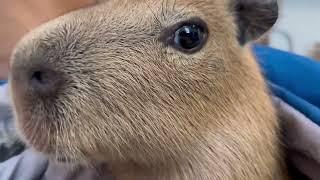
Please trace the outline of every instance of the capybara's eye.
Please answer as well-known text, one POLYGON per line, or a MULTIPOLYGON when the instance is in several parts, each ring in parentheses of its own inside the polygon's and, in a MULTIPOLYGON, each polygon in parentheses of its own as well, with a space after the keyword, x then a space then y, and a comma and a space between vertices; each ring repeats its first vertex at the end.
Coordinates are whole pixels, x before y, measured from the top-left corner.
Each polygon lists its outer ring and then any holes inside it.
POLYGON ((189 24, 191 25, 185 25, 183 26, 175 32, 174 39, 174 45, 186 50, 191 50, 199 46, 203 40, 204 36, 204 32, 202 27, 198 25, 194 24, 189 24))
POLYGON ((176 49, 185 53, 194 53, 198 51, 203 47, 207 40, 208 36, 208 32, 206 24, 200 19, 198 18, 194 18, 192 19, 178 23, 171 27, 166 29, 162 35, 164 39, 166 42, 165 43, 175 48, 176 49))

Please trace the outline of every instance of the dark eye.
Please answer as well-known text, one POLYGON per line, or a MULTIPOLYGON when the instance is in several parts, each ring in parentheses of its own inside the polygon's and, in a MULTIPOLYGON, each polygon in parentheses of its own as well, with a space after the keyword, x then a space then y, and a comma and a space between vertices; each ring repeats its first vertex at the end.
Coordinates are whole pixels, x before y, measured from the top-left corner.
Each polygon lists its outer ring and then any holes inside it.
POLYGON ((208 34, 207 28, 206 24, 200 19, 198 18, 194 18, 189 20, 188 21, 179 23, 165 30, 163 34, 163 35, 167 45, 168 44, 176 49, 177 49, 185 53, 194 53, 200 50, 205 44, 207 40, 208 34))
POLYGON ((174 45, 180 48, 187 50, 187 51, 196 48, 201 45, 204 38, 204 31, 202 27, 198 25, 194 24, 190 25, 186 25, 180 28, 175 32, 174 39, 174 45))

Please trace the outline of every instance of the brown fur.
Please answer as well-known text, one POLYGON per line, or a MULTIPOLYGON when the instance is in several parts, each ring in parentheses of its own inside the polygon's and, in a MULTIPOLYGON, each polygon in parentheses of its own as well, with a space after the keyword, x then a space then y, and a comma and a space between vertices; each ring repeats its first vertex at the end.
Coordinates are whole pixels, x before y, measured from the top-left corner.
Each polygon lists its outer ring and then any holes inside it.
MULTIPOLYGON (((238 42, 236 19, 229 6, 230 1, 218 0, 170 0, 166 1, 136 0, 109 0, 102 4, 70 13, 42 26, 28 35, 19 43, 13 56, 12 67, 11 86, 17 124, 25 141, 37 150, 57 158, 62 157, 80 162, 103 161, 108 163, 113 174, 117 180, 198 180, 231 179, 253 180, 264 179, 286 179, 286 170, 283 164, 279 136, 279 126, 262 77, 254 59, 238 42), (159 39, 162 29, 185 19, 197 16, 207 23, 210 34, 207 42, 201 50, 194 54, 185 54, 163 44, 159 39), (55 77, 53 89, 43 97, 29 87, 28 79, 30 72, 39 69, 50 69, 51 75, 55 77)), ((256 37, 258 32, 251 29, 256 37)))

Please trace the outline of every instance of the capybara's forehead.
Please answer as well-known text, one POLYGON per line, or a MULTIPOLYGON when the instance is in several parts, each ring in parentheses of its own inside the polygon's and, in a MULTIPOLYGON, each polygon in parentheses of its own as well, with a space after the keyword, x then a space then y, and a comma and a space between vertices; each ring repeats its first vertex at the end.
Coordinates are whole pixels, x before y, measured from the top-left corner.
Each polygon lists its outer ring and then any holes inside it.
POLYGON ((144 43, 148 47, 161 44, 159 40, 161 33, 168 27, 176 25, 182 25, 178 22, 184 22, 196 18, 200 19, 209 27, 209 31, 217 32, 213 34, 227 34, 234 31, 235 26, 232 26, 232 14, 228 13, 226 7, 227 1, 221 0, 204 0, 200 1, 182 0, 162 0, 158 1, 152 0, 105 0, 93 6, 74 11, 67 14, 45 24, 35 30, 22 41, 26 46, 19 46, 20 53, 22 48, 28 46, 28 53, 31 53, 30 48, 37 54, 44 48, 47 55, 52 51, 52 56, 56 56, 58 52, 75 52, 82 51, 87 52, 93 49, 96 53, 110 49, 115 48, 119 50, 139 44, 141 48, 144 43))
POLYGON ((115 0, 102 0, 97 6, 94 10, 98 15, 107 14, 106 18, 116 18, 123 21, 126 20, 135 19, 137 22, 150 17, 156 19, 161 22, 162 21, 170 21, 170 19, 176 20, 176 19, 180 20, 183 18, 187 18, 191 16, 205 16, 205 15, 213 17, 230 10, 230 0, 158 0, 125 0, 121 1, 115 0))

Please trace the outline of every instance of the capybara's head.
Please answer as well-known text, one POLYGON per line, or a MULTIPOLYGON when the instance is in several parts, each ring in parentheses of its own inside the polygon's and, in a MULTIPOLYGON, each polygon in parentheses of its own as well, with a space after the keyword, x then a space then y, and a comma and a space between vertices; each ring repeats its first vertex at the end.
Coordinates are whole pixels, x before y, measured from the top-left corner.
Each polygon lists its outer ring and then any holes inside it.
MULTIPOLYGON (((254 127, 259 127, 256 122, 263 122, 264 111, 268 112, 268 108, 264 109, 266 95, 262 78, 254 62, 245 58, 243 47, 246 42, 256 38, 269 29, 277 19, 277 0, 116 0, 108 0, 93 6, 72 12, 43 25, 25 36, 17 46, 12 57, 10 80, 16 123, 24 140, 37 150, 53 157, 87 161, 89 160, 124 161, 130 160, 143 163, 161 162, 193 152, 207 142, 208 134, 212 134, 228 145, 228 133, 241 137, 259 136, 260 130, 254 131, 254 127)), ((235 146, 242 143, 232 140, 235 146)))

